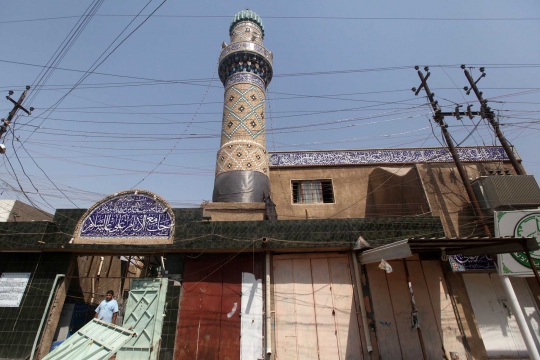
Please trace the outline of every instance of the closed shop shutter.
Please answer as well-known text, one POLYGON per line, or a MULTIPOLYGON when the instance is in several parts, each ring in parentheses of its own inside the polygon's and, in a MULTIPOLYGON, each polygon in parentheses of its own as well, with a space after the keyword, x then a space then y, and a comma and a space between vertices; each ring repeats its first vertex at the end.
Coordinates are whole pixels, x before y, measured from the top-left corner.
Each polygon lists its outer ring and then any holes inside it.
MULTIPOLYGON (((488 356, 493 357, 505 356, 512 357, 527 357, 528 353, 514 316, 511 311, 498 274, 494 273, 482 273, 478 274, 462 274, 475 316, 488 356)), ((511 277, 511 282, 534 339, 538 348, 540 348, 539 337, 540 332, 539 327, 540 320, 538 315, 538 311, 531 296, 530 291, 524 279, 511 277)))
POLYGON ((350 268, 347 255, 339 254, 313 254, 291 255, 275 255, 273 264, 274 278, 274 299, 276 319, 276 358, 280 360, 299 359, 362 359, 362 353, 356 306, 354 299, 350 268))
MULTIPOLYGON (((370 264, 366 265, 373 308, 379 353, 382 360, 415 360, 423 358, 422 347, 417 329, 413 329, 411 321, 412 309, 409 290, 403 260, 397 261, 388 261, 394 271, 387 273, 379 268, 377 264, 370 264)), ((465 359, 466 355, 455 316, 439 261, 426 261, 412 260, 406 262, 418 311, 418 317, 426 353, 428 359, 436 359, 451 358, 451 352, 461 359, 465 359)))

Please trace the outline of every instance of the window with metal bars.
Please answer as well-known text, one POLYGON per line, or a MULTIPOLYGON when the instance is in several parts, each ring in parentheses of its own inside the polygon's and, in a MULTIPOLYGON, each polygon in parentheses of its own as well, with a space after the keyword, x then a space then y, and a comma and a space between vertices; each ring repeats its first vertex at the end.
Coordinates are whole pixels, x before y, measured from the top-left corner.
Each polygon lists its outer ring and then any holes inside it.
POLYGON ((305 180, 301 181, 292 181, 292 186, 293 204, 306 204, 329 203, 334 203, 334 198, 332 182, 331 180, 305 180))

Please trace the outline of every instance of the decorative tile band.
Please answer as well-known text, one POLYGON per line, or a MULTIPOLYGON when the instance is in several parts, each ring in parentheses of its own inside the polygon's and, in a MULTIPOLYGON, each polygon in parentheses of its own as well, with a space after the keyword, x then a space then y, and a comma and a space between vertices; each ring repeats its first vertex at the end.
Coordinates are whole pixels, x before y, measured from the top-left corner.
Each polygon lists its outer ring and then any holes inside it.
POLYGON ((271 51, 267 50, 264 46, 251 42, 238 42, 229 45, 223 49, 220 55, 219 62, 220 62, 227 56, 232 52, 239 51, 248 51, 257 53, 261 55, 268 61, 271 66, 273 61, 273 56, 271 51))
POLYGON ((243 141, 234 141, 223 145, 217 153, 217 157, 216 176, 224 172, 237 170, 258 171, 266 175, 268 172, 268 161, 266 149, 255 142, 243 141))
POLYGON ((250 73, 246 73, 242 72, 243 73, 237 73, 230 76, 227 80, 224 87, 227 89, 229 87, 235 84, 240 83, 248 83, 253 84, 265 90, 266 86, 263 80, 258 76, 250 73))
MULTIPOLYGON (((383 149, 361 150, 339 151, 317 151, 283 152, 273 152, 270 156, 270 167, 312 166, 335 165, 385 164, 400 163, 429 163, 452 162, 453 160, 449 150, 445 148, 426 148, 422 149, 383 149)), ((465 147, 456 149, 462 162, 502 161, 503 160, 509 160, 502 147, 465 147)), ((519 157, 516 152, 516 157, 519 157)))

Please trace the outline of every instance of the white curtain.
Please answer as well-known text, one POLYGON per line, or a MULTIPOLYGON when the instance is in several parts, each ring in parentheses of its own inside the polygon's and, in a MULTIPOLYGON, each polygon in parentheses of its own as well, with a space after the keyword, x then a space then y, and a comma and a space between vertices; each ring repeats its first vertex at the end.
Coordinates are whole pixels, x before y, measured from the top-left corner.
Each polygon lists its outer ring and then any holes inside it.
POLYGON ((323 201, 322 196, 322 185, 321 181, 304 181, 301 183, 301 187, 303 203, 307 204, 316 203, 320 203, 323 201))

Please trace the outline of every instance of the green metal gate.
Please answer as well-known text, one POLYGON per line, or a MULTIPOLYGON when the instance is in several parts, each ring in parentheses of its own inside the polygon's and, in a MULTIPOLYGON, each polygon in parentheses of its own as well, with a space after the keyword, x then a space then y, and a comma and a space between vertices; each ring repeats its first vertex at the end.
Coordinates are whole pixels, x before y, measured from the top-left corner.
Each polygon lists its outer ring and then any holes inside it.
POLYGON ((118 360, 156 360, 159 355, 162 328, 167 287, 167 278, 143 278, 141 279, 133 279, 129 295, 127 302, 123 325, 124 328, 134 331, 137 335, 125 344, 118 352, 116 358, 118 360))
POLYGON ((45 356, 42 360, 102 360, 109 359, 123 345, 132 339, 135 333, 120 327, 97 319, 94 319, 70 337, 61 345, 45 356))

